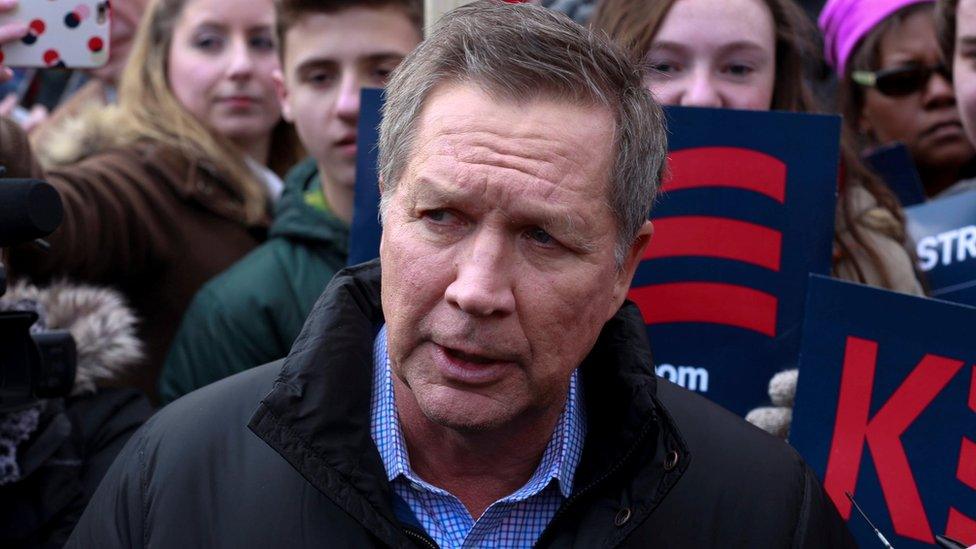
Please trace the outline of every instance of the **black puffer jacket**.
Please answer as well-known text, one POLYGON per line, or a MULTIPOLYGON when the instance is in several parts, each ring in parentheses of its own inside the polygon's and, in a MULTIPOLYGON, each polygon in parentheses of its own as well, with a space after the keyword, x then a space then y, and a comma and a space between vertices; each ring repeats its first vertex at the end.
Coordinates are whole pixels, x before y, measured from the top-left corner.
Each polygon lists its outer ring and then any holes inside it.
MULTIPOLYGON (((287 359, 244 372, 185 396, 157 414, 130 441, 102 483, 69 543, 70 547, 428 547, 434 544, 395 507, 380 457, 370 437, 369 416, 373 337, 384 320, 379 304, 380 265, 374 261, 339 273, 319 300, 287 359)), ((845 527, 810 470, 790 447, 697 396, 655 378, 638 309, 628 304, 606 325, 596 345, 581 368, 587 403, 588 433, 572 496, 553 520, 537 545, 567 547, 855 547, 845 527)))

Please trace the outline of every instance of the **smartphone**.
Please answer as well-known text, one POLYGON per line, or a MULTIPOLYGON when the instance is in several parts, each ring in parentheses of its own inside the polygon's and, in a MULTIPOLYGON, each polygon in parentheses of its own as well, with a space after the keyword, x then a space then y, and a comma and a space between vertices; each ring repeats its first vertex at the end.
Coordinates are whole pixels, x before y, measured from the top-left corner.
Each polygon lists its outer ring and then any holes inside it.
POLYGON ((108 61, 111 10, 108 0, 19 0, 18 6, 11 11, 0 15, 0 25, 15 22, 21 22, 29 25, 29 34, 19 41, 0 45, 0 64, 12 67, 83 68, 95 68, 103 65, 108 61))

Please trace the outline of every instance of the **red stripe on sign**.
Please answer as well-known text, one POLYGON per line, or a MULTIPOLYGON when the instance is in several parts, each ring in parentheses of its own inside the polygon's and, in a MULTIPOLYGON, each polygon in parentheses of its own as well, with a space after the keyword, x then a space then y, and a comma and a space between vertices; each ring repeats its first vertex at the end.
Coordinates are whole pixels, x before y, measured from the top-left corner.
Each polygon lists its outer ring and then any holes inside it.
POLYGON ((770 294, 742 286, 719 283, 683 282, 651 285, 630 289, 629 296, 640 308, 644 321, 647 325, 687 322, 699 322, 731 326, 755 331, 775 338, 778 300, 770 294))
POLYGON ((752 191, 771 197, 781 203, 785 203, 786 171, 786 164, 775 157, 749 149, 730 147, 703 147, 672 152, 669 157, 669 175, 662 190, 669 191, 703 187, 729 187, 752 191))
POLYGON ((724 218, 704 216, 676 216, 654 220, 655 233, 644 253, 643 259, 653 259, 670 257, 697 256, 721 258, 744 262, 779 272, 780 267, 782 242, 782 234, 778 231, 756 224, 724 218))

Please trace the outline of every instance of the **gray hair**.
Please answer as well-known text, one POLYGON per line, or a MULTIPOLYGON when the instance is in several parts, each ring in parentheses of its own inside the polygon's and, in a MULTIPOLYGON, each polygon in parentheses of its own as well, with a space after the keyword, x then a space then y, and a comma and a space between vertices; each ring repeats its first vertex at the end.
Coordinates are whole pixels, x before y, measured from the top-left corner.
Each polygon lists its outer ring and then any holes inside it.
POLYGON ((440 84, 471 82, 494 96, 521 102, 544 96, 561 98, 581 104, 607 107, 614 117, 614 159, 609 176, 608 205, 616 218, 618 235, 615 257, 619 266, 648 216, 662 176, 666 154, 666 139, 662 112, 643 85, 639 66, 605 36, 581 27, 563 15, 535 5, 503 3, 499 0, 480 0, 454 9, 443 17, 425 41, 394 71, 388 84, 379 141, 379 171, 382 184, 381 218, 410 159, 419 115, 427 97, 440 84))

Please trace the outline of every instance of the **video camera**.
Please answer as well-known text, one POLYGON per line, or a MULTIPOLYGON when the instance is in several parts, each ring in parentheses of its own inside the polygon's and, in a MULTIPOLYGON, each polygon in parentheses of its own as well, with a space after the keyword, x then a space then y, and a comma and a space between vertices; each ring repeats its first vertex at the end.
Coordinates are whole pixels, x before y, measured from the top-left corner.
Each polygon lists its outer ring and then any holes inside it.
MULTIPOLYGON (((12 411, 28 406, 40 399, 68 396, 73 386, 76 366, 76 349, 73 337, 66 331, 48 331, 31 335, 30 328, 38 319, 37 313, 32 311, 1 311, 0 316, 0 413, 12 411)), ((60 225, 63 217, 63 208, 60 196, 52 186, 43 181, 26 179, 3 179, 4 168, 0 165, 0 248, 25 244, 48 235, 60 225)), ((0 296, 5 295, 7 283, 6 269, 0 260, 0 296)))

